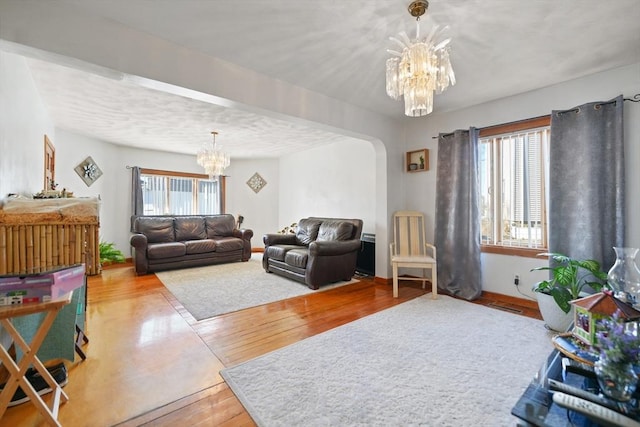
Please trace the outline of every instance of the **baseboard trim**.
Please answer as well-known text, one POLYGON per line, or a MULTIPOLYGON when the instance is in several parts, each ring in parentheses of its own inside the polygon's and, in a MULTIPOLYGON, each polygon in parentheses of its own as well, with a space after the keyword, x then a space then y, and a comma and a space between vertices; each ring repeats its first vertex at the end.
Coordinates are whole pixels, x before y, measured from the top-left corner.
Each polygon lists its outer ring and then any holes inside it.
POLYGON ((524 298, 516 297, 511 296, 492 292, 482 291, 481 297, 494 300, 499 301, 503 303, 507 303, 516 305, 532 309, 538 310, 538 305, 537 301, 532 300, 524 298))
MULTIPOLYGON (((537 301, 524 298, 517 297, 491 292, 486 291, 482 291, 481 298, 491 299, 506 304, 512 304, 531 309, 538 310, 538 306, 537 301)), ((390 278, 384 278, 376 276, 373 279, 376 284, 388 285, 392 285, 394 279, 390 278)), ((402 281, 402 276, 398 278, 402 281)), ((430 286, 430 282, 429 283, 428 287, 430 286)))

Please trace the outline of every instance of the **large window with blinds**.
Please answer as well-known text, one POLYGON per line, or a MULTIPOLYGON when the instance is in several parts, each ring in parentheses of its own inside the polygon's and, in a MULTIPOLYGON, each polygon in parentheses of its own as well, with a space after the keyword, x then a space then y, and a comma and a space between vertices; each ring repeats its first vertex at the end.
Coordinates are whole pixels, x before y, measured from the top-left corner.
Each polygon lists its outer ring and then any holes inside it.
POLYGON ((481 222, 482 251, 522 255, 534 255, 547 249, 547 194, 550 125, 548 116, 511 124, 482 129, 480 133, 479 150, 479 171, 481 222))
POLYGON ((195 215, 218 214, 224 212, 224 176, 216 181, 210 180, 207 175, 192 174, 166 171, 143 169, 141 173, 141 179, 143 203, 143 215, 195 215))

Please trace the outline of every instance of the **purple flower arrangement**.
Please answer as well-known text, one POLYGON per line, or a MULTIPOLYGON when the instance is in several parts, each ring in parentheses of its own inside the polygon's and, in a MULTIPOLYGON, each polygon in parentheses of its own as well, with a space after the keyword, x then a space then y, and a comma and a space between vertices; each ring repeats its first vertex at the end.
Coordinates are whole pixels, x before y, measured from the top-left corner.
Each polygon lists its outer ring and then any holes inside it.
POLYGON ((619 313, 617 310, 612 317, 608 319, 604 319, 599 322, 598 332, 596 332, 597 342, 597 349, 600 353, 601 359, 605 359, 612 363, 625 363, 638 364, 640 361, 640 339, 637 328, 632 328, 620 319, 619 313))

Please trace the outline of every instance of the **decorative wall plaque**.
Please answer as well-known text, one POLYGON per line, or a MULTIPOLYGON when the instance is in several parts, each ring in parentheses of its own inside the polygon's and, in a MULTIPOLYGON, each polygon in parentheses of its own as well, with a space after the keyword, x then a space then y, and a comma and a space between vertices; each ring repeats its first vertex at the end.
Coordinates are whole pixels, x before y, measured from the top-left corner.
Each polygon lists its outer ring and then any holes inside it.
POLYGON ((247 185, 256 193, 258 193, 267 183, 257 172, 247 181, 247 185))
POLYGON ((87 186, 91 186, 102 174, 102 172, 93 159, 89 156, 82 162, 74 168, 76 172, 85 183, 87 186))

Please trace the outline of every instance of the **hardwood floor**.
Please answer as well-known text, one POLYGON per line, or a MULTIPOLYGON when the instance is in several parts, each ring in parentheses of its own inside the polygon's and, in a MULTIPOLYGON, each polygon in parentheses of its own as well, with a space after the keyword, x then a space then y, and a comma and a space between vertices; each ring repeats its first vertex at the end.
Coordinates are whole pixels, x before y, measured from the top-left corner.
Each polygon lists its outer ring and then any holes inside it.
MULTIPOLYGON (((425 294, 416 282, 401 282, 399 298, 393 299, 390 285, 365 278, 354 284, 198 321, 191 316, 153 274, 136 277, 131 266, 109 268, 99 276, 88 277, 87 334, 91 341, 84 348, 88 358, 84 361, 66 362, 69 369, 69 384, 64 388, 70 400, 60 408, 59 419, 63 426, 254 426, 254 422, 219 374, 220 370, 401 303, 425 294)), ((535 302, 493 294, 484 294, 476 303, 540 319, 535 302)), ((7 409, 0 426, 44 426, 42 419, 30 402, 7 409)))

